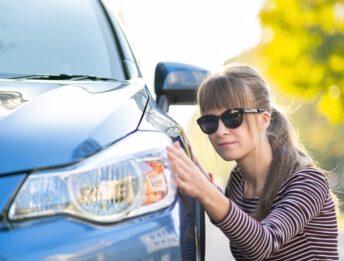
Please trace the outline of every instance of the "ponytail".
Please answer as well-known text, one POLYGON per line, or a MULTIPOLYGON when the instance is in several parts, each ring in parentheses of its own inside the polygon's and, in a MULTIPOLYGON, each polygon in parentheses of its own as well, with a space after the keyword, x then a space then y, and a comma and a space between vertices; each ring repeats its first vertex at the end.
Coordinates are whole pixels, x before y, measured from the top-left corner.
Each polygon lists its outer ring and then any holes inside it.
POLYGON ((285 180, 296 170, 303 167, 313 165, 311 160, 305 152, 298 148, 292 135, 292 128, 289 122, 285 116, 275 108, 271 108, 271 118, 269 127, 267 131, 268 140, 271 147, 273 156, 268 175, 265 182, 262 195, 258 204, 254 217, 258 220, 264 219, 270 211, 278 191, 285 180))

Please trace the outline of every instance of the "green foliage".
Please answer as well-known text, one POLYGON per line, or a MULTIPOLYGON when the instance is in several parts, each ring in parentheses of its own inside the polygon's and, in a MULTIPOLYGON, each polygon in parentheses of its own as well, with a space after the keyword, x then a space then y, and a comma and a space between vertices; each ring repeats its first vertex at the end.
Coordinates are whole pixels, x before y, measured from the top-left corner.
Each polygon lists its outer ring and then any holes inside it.
POLYGON ((328 118, 331 123, 340 123, 344 121, 344 79, 343 75, 344 69, 344 1, 324 0, 268 0, 265 6, 259 13, 264 30, 264 41, 258 49, 257 57, 274 84, 284 93, 307 100, 317 99, 317 110, 328 118))

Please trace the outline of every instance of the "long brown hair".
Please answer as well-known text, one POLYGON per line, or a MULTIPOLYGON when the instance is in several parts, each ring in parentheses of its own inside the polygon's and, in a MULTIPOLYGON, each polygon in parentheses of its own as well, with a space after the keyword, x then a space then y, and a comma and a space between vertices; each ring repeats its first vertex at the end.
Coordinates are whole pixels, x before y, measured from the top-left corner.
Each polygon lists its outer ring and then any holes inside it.
MULTIPOLYGON (((292 127, 287 118, 276 108, 271 106, 269 89, 267 84, 257 71, 247 65, 239 64, 232 64, 224 68, 222 72, 210 76, 203 82, 198 91, 197 96, 197 101, 200 107, 201 114, 216 109, 245 107, 258 108, 263 108, 269 111, 271 116, 270 124, 267 130, 267 137, 271 147, 273 157, 265 183, 254 217, 258 220, 264 219, 269 213, 275 198, 280 187, 283 183, 294 171, 308 167, 318 168, 297 140, 292 127)), ((252 123, 248 122, 249 129, 252 130, 252 123)))

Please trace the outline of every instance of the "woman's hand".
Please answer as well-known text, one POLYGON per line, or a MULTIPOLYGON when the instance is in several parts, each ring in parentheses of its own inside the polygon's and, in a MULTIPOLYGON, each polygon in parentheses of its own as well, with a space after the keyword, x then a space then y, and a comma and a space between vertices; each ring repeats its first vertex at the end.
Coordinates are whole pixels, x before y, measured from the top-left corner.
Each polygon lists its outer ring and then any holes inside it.
MULTIPOLYGON (((184 139, 185 137, 186 145, 188 146, 190 154, 190 158, 206 177, 209 181, 210 179, 210 177, 208 172, 206 172, 200 164, 194 153, 189 139, 185 136, 184 139)), ((179 143, 178 144, 179 146, 179 143)))
POLYGON ((184 151, 181 147, 177 141, 172 145, 167 147, 167 152, 169 163, 173 171, 176 175, 176 183, 181 192, 194 198, 201 202, 204 196, 204 192, 208 187, 212 185, 206 177, 204 173, 200 169, 192 160, 188 158, 184 151))
POLYGON ((205 175, 193 161, 187 157, 184 151, 180 146, 178 142, 176 142, 172 145, 167 147, 168 160, 173 172, 175 173, 176 183, 181 192, 194 198, 202 204, 209 216, 211 218, 216 222, 218 222, 224 218, 228 212, 231 206, 229 200, 216 188, 210 182, 205 175))

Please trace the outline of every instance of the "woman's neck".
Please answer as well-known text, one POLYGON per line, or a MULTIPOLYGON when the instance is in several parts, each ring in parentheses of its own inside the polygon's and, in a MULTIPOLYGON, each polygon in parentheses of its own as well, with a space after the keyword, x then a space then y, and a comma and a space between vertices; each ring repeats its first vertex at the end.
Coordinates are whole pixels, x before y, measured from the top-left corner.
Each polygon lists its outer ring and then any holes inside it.
POLYGON ((272 150, 270 145, 267 140, 262 143, 260 149, 254 149, 251 153, 247 154, 244 158, 236 161, 240 169, 242 174, 246 180, 246 188, 254 194, 261 194, 269 171, 272 160, 272 150))

